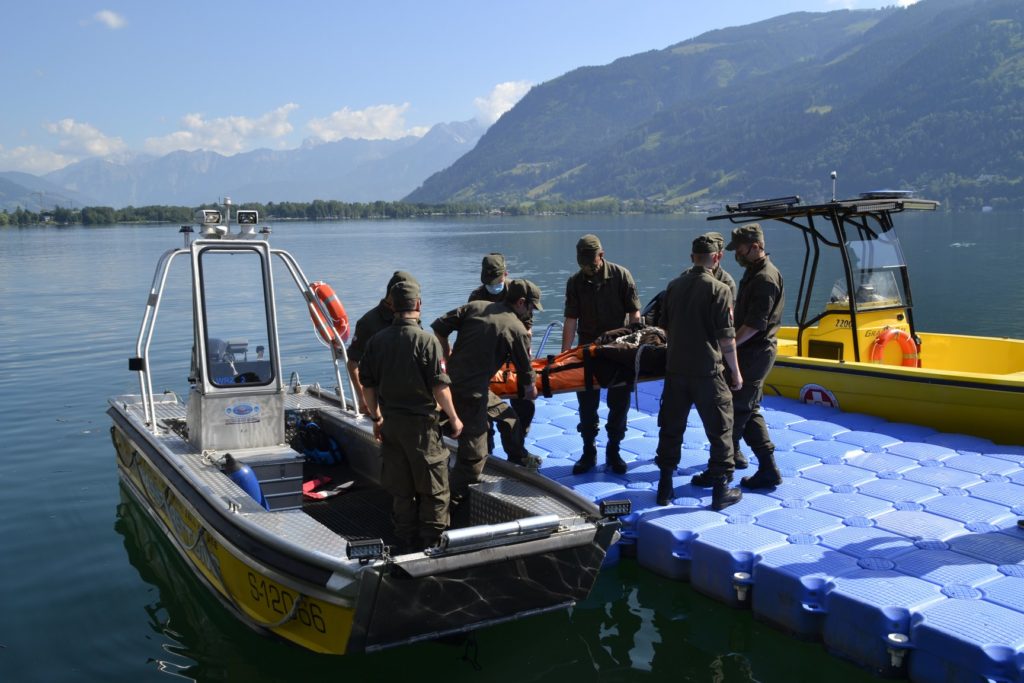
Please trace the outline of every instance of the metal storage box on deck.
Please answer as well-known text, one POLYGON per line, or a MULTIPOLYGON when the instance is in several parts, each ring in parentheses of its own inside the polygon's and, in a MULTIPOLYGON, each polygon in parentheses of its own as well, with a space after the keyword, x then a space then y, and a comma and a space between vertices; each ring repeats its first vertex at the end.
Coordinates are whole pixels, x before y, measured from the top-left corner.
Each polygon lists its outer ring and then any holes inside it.
POLYGON ((252 469, 258 480, 263 494, 271 510, 296 509, 302 506, 303 463, 306 457, 290 448, 280 448, 275 450, 248 453, 239 452, 234 456, 252 469))

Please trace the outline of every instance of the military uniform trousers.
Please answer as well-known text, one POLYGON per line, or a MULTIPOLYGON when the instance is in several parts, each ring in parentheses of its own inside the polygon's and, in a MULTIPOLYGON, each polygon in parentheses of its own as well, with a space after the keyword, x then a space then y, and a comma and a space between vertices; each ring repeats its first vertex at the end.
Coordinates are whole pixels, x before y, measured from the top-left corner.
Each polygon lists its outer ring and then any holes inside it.
MULTIPOLYGON (((528 454, 525 445, 525 437, 529 424, 520 413, 520 409, 528 413, 529 421, 532 421, 534 405, 532 401, 513 399, 512 406, 492 392, 488 392, 487 415, 489 424, 498 429, 502 445, 509 460, 522 461, 528 454)), ((494 447, 493 438, 493 429, 489 428, 487 443, 488 452, 493 452, 494 447)))
POLYGON ((449 503, 448 450, 443 444, 437 415, 424 416, 403 414, 386 414, 381 428, 382 486, 393 496, 392 519, 398 540, 404 544, 413 544, 418 540, 426 547, 436 542, 449 523, 449 503))
POLYGON ((680 462, 683 436, 691 406, 695 405, 710 444, 710 452, 708 470, 712 476, 731 478, 734 470, 732 432, 733 426, 733 413, 732 394, 722 374, 711 376, 690 377, 674 373, 666 375, 658 418, 659 440, 655 461, 660 470, 674 470, 680 462))
POLYGON ((737 445, 741 437, 756 455, 773 454, 774 449, 765 420, 760 411, 765 381, 774 364, 777 353, 774 347, 768 346, 759 350, 753 349, 739 353, 738 361, 743 378, 743 387, 733 394, 733 408, 734 414, 733 437, 737 445))
POLYGON ((454 407, 463 424, 463 430, 459 437, 455 465, 451 473, 451 488, 453 496, 462 497, 466 495, 469 485, 478 481, 485 465, 488 452, 487 444, 489 391, 479 392, 463 392, 453 388, 452 395, 454 407))
MULTIPOLYGON (((620 443, 626 433, 629 406, 632 390, 632 384, 609 387, 606 391, 606 403, 608 407, 608 413, 606 428, 609 443, 620 443)), ((601 393, 600 388, 576 393, 578 401, 580 421, 577 429, 581 434, 585 444, 593 443, 599 431, 599 419, 598 412, 601 393)))

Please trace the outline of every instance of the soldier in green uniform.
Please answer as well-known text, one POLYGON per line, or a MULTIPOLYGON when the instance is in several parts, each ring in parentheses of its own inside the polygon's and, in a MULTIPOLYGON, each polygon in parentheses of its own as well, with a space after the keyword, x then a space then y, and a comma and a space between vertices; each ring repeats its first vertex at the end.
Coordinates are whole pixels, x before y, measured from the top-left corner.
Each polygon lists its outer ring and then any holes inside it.
POLYGON ((387 284, 385 296, 378 304, 363 315, 356 323, 351 341, 347 351, 347 361, 346 366, 359 403, 358 409, 362 413, 367 413, 367 408, 360 378, 359 365, 367 344, 376 333, 390 326, 394 318, 390 294, 391 288, 399 282, 411 282, 419 285, 415 278, 409 273, 405 271, 395 271, 387 284))
POLYGON ((449 522, 448 450, 442 440, 437 409, 438 404, 448 417, 454 435, 459 436, 462 426, 451 399, 449 376, 445 372, 441 347, 434 336, 422 329, 420 321, 420 289, 414 280, 401 280, 390 289, 389 296, 394 312, 393 323, 370 339, 358 365, 368 414, 374 422, 374 435, 381 444, 382 465, 381 484, 393 497, 392 517, 400 551, 410 551, 435 545, 449 522))
POLYGON ((658 423, 660 428, 656 459, 660 475, 656 497, 659 505, 669 505, 673 496, 672 475, 679 463, 683 436, 690 407, 695 404, 710 444, 710 462, 706 473, 713 487, 712 508, 718 510, 740 501, 741 491, 727 485, 733 474, 732 393, 742 387, 743 380, 737 359, 732 316, 732 296, 729 288, 713 276, 713 268, 720 262, 722 252, 711 236, 701 235, 693 241, 691 256, 693 266, 666 287, 659 324, 667 333, 666 374, 658 423), (731 385, 727 383, 723 371, 723 360, 730 370, 731 385))
POLYGON ((508 292, 504 301, 491 303, 483 301, 468 303, 441 316, 432 323, 432 328, 441 342, 452 380, 453 401, 464 426, 459 441, 456 463, 452 473, 452 494, 458 500, 467 494, 469 485, 479 481, 487 455, 487 410, 490 379, 510 355, 517 372, 520 396, 528 400, 536 399, 535 373, 532 367, 529 351, 529 336, 522 321, 531 316, 533 309, 542 310, 540 289, 528 280, 514 280, 507 284, 508 292), (458 332, 454 347, 449 354, 449 335, 458 332))
MULTIPOLYGON (((569 277, 566 286, 562 348, 563 353, 577 345, 590 344, 603 332, 640 322, 640 304, 635 283, 629 270, 604 259, 604 252, 598 236, 587 234, 579 239, 576 246, 579 271, 569 277)), ((629 384, 607 388, 608 415, 606 427, 608 438, 605 456, 607 467, 617 474, 625 474, 627 467, 620 454, 619 445, 625 434, 631 390, 629 384)), ((577 393, 580 417, 578 428, 583 440, 583 455, 573 468, 574 475, 586 472, 596 465, 596 449, 595 440, 599 430, 598 408, 600 400, 600 390, 592 389, 577 393)))
MULTIPOLYGON (((733 298, 734 303, 737 295, 737 285, 733 277, 723 268, 720 262, 712 271, 713 276, 718 280, 729 287, 733 298)), ((739 435, 734 432, 734 467, 739 470, 748 468, 749 462, 745 454, 740 450, 739 443, 739 435)), ((705 237, 711 239, 718 252, 720 259, 724 257, 725 240, 722 234, 715 231, 704 233, 705 237)))
POLYGON ((784 289, 782 275, 770 260, 766 251, 763 232, 759 224, 753 223, 734 229, 727 250, 734 251, 737 262, 746 270, 740 282, 735 308, 736 342, 740 368, 745 380, 744 388, 734 394, 734 438, 737 442, 741 436, 758 459, 758 469, 754 475, 741 479, 741 486, 752 489, 771 488, 781 483, 782 478, 774 459, 775 448, 760 410, 765 379, 773 367, 777 352, 777 335, 784 306, 784 289))
MULTIPOLYGON (((539 467, 541 460, 536 456, 529 454, 525 447, 525 438, 534 415, 535 409, 535 402, 525 399, 513 398, 507 403, 491 391, 489 392, 487 412, 489 421, 488 442, 488 451, 493 453, 493 433, 495 425, 500 433, 503 448, 510 462, 532 469, 539 467)), ((481 285, 471 292, 468 302, 478 301, 495 302, 504 300, 507 293, 506 282, 508 274, 504 257, 501 253, 492 252, 483 257, 481 268, 481 285)), ((532 333, 532 311, 530 318, 523 321, 528 333, 532 333)))

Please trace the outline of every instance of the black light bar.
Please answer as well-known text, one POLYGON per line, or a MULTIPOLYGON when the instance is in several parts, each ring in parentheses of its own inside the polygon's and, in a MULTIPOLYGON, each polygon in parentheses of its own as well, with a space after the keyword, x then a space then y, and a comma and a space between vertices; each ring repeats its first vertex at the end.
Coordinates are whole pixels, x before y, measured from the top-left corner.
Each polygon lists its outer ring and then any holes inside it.
POLYGON ((383 557, 385 548, 383 540, 379 538, 374 539, 349 540, 346 547, 346 556, 351 560, 357 560, 361 563, 365 563, 383 557))
POLYGON ((727 205, 726 209, 730 212, 760 210, 776 208, 787 208, 799 203, 802 201, 798 195, 785 197, 739 203, 734 206, 727 205))
POLYGON ((599 509, 602 517, 615 518, 627 515, 631 513, 632 504, 630 500, 626 499, 612 499, 599 502, 599 509))

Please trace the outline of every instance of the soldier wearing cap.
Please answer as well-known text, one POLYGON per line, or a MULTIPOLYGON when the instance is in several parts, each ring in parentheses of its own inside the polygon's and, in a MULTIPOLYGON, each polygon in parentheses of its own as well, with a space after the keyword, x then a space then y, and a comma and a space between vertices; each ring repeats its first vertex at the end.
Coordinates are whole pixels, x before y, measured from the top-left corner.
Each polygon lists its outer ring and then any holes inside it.
POLYGON ((741 479, 741 486, 752 489, 771 488, 783 481, 774 459, 774 448, 764 419, 760 412, 764 381, 772 368, 777 354, 777 335, 784 305, 784 289, 782 275, 771 262, 765 249, 764 236, 760 224, 752 223, 734 229, 726 250, 734 251, 736 260, 746 270, 740 282, 735 308, 736 342, 740 369, 744 378, 744 387, 733 396, 734 418, 734 438, 736 442, 742 437, 758 459, 758 469, 754 475, 741 479))
POLYGON ((487 456, 487 410, 490 379, 510 355, 517 372, 520 396, 528 400, 536 399, 535 374, 531 364, 529 335, 523 323, 535 310, 542 310, 540 290, 533 282, 517 279, 508 283, 505 300, 497 302, 474 301, 448 312, 435 320, 431 327, 441 343, 451 376, 453 401, 463 424, 455 466, 452 471, 452 492, 456 499, 465 498, 470 484, 479 481, 487 456), (454 348, 449 352, 449 336, 454 331, 458 332, 454 348))
POLYGON ((363 413, 368 412, 363 392, 359 371, 359 364, 369 340, 378 332, 389 327, 394 318, 390 293, 393 286, 400 282, 411 282, 419 285, 415 278, 409 273, 405 271, 395 271, 391 277, 386 287, 385 296, 376 306, 365 313, 356 323, 353 335, 347 351, 347 361, 346 365, 359 405, 359 411, 363 413))
POLYGON ((420 321, 421 302, 419 285, 413 280, 400 280, 389 289, 389 297, 394 312, 392 325, 372 336, 358 364, 369 416, 374 422, 374 435, 381 444, 381 484, 392 496, 392 519, 401 551, 412 551, 436 544, 449 522, 448 452, 441 437, 438 404, 447 415, 454 435, 459 436, 462 426, 453 404, 441 346, 433 335, 422 329, 420 321))
MULTIPOLYGON (((566 351, 577 344, 582 345, 592 343, 602 332, 640 322, 640 304, 636 285, 629 270, 604 259, 604 252, 599 237, 588 233, 578 240, 576 248, 579 271, 568 278, 566 286, 562 351, 566 351)), ((628 384, 607 388, 608 415, 606 427, 608 438, 605 457, 607 467, 617 474, 625 474, 627 467, 620 454, 619 445, 625 434, 631 388, 628 384)), ((598 407, 600 400, 600 391, 596 389, 577 392, 580 417, 578 428, 583 440, 583 455, 573 468, 574 475, 586 472, 596 465, 596 439, 599 429, 598 407)))
MULTIPOLYGON (((503 448, 510 462, 534 469, 540 466, 540 458, 528 453, 525 446, 525 440, 535 412, 535 402, 514 397, 507 403, 492 392, 489 392, 487 413, 489 423, 488 438, 488 451, 493 452, 494 443, 493 434, 496 425, 500 435, 503 448)), ((504 300, 507 292, 505 285, 508 275, 504 256, 496 251, 483 256, 481 267, 481 286, 473 290, 469 296, 468 302, 479 301, 495 302, 504 300)), ((532 331, 532 311, 530 318, 523 321, 528 333, 532 331)))
MULTIPOLYGON (((645 307, 642 312, 645 324, 650 325, 659 325, 659 319, 665 290, 661 290, 645 307)), ((737 293, 735 279, 718 263, 711 272, 714 277, 729 287, 734 301, 737 293)), ((724 256, 724 237, 718 232, 711 231, 701 235, 709 240, 712 246, 716 248, 720 258, 724 256)), ((735 454, 737 458, 736 469, 742 469, 747 467, 747 463, 739 461, 739 454, 735 454)))
POLYGON ((693 240, 691 255, 693 266, 669 283, 665 291, 659 324, 667 333, 666 373, 658 421, 660 428, 656 460, 660 474, 656 498, 659 505, 669 505, 673 496, 672 476, 679 463, 684 432, 690 407, 695 404, 710 445, 709 467, 706 473, 713 487, 712 509, 719 510, 740 501, 742 492, 727 485, 733 475, 732 392, 742 388, 743 380, 737 360, 732 314, 732 294, 728 287, 712 275, 722 256, 721 244, 706 234, 693 240), (730 381, 725 378, 722 361, 730 370, 730 381))
MULTIPOLYGON (((734 303, 737 293, 737 286, 733 277, 723 268, 719 261, 712 270, 712 275, 718 280, 729 287, 734 303)), ((725 242, 722 234, 715 231, 711 231, 703 234, 702 236, 708 239, 719 255, 719 260, 724 257, 724 252, 725 242)))
POLYGON ((503 299, 505 295, 505 284, 508 274, 504 257, 501 253, 493 252, 483 256, 481 267, 481 285, 472 291, 469 297, 469 301, 483 300, 493 302, 503 299))

